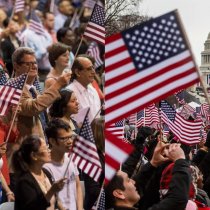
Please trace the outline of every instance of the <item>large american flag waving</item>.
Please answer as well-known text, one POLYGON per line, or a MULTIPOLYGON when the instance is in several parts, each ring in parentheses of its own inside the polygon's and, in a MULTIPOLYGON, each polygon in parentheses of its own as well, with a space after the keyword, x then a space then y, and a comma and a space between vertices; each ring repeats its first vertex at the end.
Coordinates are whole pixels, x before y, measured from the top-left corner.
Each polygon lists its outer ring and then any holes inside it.
POLYGON ((153 102, 156 102, 167 97, 168 96, 179 90, 190 86, 198 82, 199 77, 196 71, 196 66, 183 31, 181 27, 180 19, 177 11, 174 11, 150 20, 142 24, 133 27, 118 34, 111 36, 106 39, 105 56, 106 82, 105 86, 106 98, 106 123, 110 124, 141 110, 153 102))

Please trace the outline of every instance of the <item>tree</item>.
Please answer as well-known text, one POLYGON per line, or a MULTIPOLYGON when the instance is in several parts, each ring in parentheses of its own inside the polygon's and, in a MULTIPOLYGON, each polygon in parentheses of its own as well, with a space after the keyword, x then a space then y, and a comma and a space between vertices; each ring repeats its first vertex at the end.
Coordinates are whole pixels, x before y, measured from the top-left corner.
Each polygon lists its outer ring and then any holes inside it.
POLYGON ((109 36, 115 33, 119 32, 123 30, 131 27, 144 21, 148 19, 148 17, 146 16, 140 15, 138 10, 141 2, 143 0, 106 0, 105 3, 105 10, 106 14, 105 21, 106 32, 106 36, 109 36))

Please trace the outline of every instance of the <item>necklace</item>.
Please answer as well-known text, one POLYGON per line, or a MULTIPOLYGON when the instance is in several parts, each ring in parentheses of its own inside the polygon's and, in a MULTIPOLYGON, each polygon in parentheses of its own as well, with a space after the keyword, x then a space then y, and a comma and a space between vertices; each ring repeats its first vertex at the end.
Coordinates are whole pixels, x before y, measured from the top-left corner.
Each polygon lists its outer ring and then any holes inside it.
POLYGON ((49 189, 46 175, 42 172, 41 176, 38 176, 32 172, 32 174, 38 183, 40 187, 44 193, 48 193, 47 192, 49 189))

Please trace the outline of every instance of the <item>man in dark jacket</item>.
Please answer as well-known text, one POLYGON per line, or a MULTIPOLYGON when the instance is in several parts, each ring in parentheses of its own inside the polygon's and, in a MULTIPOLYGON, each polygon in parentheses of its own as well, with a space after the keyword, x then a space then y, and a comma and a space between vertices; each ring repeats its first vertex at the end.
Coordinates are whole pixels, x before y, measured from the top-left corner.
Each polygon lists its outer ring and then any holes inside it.
MULTIPOLYGON (((148 174, 147 172, 158 166, 164 162, 170 160, 174 162, 174 168, 172 174, 172 178, 167 195, 162 201, 152 206, 147 210, 184 210, 188 201, 188 195, 190 184, 190 174, 189 165, 185 158, 184 151, 180 148, 180 144, 165 145, 161 142, 159 142, 154 152, 152 159, 149 163, 145 165, 145 171, 143 168, 143 173, 141 177, 144 181, 145 186, 149 181, 148 174)), ((111 207, 117 210, 130 210, 135 209, 134 206, 140 199, 140 196, 136 189, 134 180, 128 178, 127 174, 121 171, 118 171, 105 190, 106 194, 106 205, 109 209, 111 207)))

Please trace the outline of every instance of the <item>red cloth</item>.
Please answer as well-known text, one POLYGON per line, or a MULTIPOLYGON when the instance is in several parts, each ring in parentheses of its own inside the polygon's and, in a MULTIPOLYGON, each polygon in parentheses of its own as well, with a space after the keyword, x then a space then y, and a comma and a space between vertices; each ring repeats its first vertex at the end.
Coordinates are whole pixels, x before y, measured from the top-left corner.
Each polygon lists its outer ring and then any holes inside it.
MULTIPOLYGON (((172 173, 174 165, 174 163, 169 164, 164 170, 163 170, 160 182, 160 190, 169 189, 169 185, 171 181, 172 177, 172 173)), ((189 198, 192 199, 195 197, 195 190, 193 184, 191 183, 190 185, 189 198)))
POLYGON ((94 80, 92 83, 92 85, 96 90, 98 94, 100 99, 103 100, 105 98, 104 95, 101 90, 97 82, 94 80))
MULTIPOLYGON (((1 171, 8 185, 10 184, 9 173, 8 165, 6 155, 2 155, 4 156, 2 157, 4 164, 3 162, 3 166, 1 170, 1 171)), ((9 126, 4 124, 1 121, 0 123, 0 145, 3 144, 6 139, 7 135, 8 132, 10 127, 9 126)), ((18 132, 19 131, 15 132, 12 130, 10 135, 9 140, 8 142, 10 143, 14 143, 16 140, 19 134, 18 132)))

